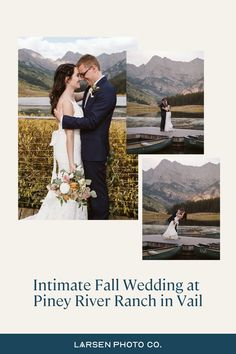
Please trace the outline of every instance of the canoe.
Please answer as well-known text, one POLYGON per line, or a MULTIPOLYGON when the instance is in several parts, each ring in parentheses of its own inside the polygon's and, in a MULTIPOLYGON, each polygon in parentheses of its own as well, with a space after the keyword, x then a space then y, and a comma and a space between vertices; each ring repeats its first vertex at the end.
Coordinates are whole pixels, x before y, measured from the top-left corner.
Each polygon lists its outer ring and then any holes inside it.
POLYGON ((145 242, 145 244, 143 244, 143 259, 146 260, 153 260, 170 259, 181 251, 182 246, 180 245, 172 244, 174 245, 167 244, 163 244, 161 247, 159 243, 158 245, 154 246, 155 242, 145 242))
POLYGON ((155 139, 151 140, 140 140, 128 143, 127 148, 127 153, 130 154, 148 154, 155 153, 162 150, 172 144, 172 139, 164 136, 165 137, 156 137, 155 139))
POLYGON ((203 150, 204 146, 204 137, 203 135, 199 135, 195 136, 187 135, 189 136, 184 137, 184 141, 186 146, 194 148, 203 150))
POLYGON ((208 244, 199 244, 194 246, 194 251, 197 256, 203 259, 220 259, 220 246, 218 243, 217 247, 215 244, 210 245, 212 244, 206 245, 208 244))

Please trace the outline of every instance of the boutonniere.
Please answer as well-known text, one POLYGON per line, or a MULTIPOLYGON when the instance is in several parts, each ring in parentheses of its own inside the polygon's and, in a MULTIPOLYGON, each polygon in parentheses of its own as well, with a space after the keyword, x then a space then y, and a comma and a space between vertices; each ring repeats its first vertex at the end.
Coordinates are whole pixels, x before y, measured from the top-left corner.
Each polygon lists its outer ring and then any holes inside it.
POLYGON ((95 85, 97 84, 95 84, 91 86, 89 90, 90 94, 90 97, 95 97, 92 95, 100 89, 101 88, 95 85))

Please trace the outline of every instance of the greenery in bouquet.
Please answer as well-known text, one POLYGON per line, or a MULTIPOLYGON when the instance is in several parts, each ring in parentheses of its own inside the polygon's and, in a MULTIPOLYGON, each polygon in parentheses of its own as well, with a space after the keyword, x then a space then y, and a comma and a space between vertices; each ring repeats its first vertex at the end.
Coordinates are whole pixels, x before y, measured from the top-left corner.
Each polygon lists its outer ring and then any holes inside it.
POLYGON ((90 188, 91 180, 85 179, 84 175, 84 171, 82 166, 77 166, 74 172, 69 173, 65 170, 61 170, 58 174, 56 178, 52 180, 51 184, 47 185, 47 189, 54 192, 62 205, 70 200, 73 200, 77 202, 79 207, 87 205, 87 202, 90 197, 95 198, 97 197, 96 192, 90 188))

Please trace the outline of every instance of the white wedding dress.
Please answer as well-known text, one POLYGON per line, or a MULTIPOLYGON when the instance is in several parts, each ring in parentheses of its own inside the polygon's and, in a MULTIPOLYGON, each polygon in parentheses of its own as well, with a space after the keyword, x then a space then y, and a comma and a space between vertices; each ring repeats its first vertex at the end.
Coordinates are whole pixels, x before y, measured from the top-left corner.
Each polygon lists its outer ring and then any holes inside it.
POLYGON ((177 217, 175 217, 173 222, 173 219, 169 224, 167 230, 163 233, 162 237, 165 239, 171 239, 175 240, 178 239, 178 235, 176 230, 175 227, 176 223, 178 227, 179 222, 179 218, 177 217), (174 223, 175 220, 175 225, 174 223))
POLYGON ((171 131, 173 130, 173 126, 171 120, 171 113, 172 112, 168 111, 166 113, 166 119, 165 124, 164 131, 171 131))
MULTIPOLYGON (((67 220, 87 220, 87 206, 78 207, 78 203, 76 201, 70 200, 65 203, 61 204, 53 191, 49 191, 46 196, 37 214, 30 216, 22 220, 67 220)), ((66 145, 66 135, 64 129, 62 129, 62 123, 60 123, 58 129, 52 133, 52 137, 50 145, 53 146, 54 162, 53 170, 52 175, 52 180, 57 177, 57 173, 63 169, 69 172, 69 164, 66 145)), ((79 166, 82 165, 81 154, 81 149, 80 130, 75 128, 74 133, 74 160, 75 164, 79 166)), ((83 110, 79 107, 75 101, 71 101, 74 109, 74 117, 83 117, 83 110)))

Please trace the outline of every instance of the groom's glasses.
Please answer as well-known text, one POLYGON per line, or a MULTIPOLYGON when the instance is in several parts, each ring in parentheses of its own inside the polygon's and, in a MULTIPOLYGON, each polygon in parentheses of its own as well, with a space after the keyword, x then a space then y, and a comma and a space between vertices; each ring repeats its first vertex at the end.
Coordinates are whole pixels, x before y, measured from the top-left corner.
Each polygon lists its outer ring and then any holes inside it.
POLYGON ((85 78, 85 76, 87 73, 92 67, 91 65, 84 73, 79 73, 79 75, 81 78, 85 78))

